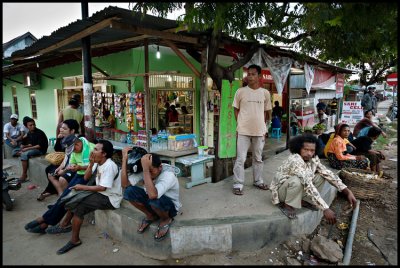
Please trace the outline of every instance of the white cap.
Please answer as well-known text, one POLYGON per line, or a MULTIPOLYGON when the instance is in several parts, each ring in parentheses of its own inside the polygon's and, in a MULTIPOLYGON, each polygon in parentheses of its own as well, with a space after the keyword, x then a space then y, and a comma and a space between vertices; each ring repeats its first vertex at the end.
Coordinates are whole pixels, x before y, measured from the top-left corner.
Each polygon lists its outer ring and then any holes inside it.
POLYGON ((12 114, 10 117, 10 119, 14 119, 18 120, 18 115, 16 114, 12 114))

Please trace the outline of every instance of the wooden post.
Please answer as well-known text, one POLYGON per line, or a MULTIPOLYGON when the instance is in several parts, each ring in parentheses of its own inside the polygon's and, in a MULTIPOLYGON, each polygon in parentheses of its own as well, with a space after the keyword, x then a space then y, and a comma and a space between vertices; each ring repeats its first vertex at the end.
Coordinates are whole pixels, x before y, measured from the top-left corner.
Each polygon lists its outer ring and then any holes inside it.
POLYGON ((209 144, 207 142, 207 131, 208 123, 207 125, 208 120, 207 103, 208 98, 207 77, 207 61, 208 63, 207 54, 207 49, 203 49, 202 51, 201 58, 201 76, 200 87, 200 144, 203 145, 209 144))
MULTIPOLYGON (((88 141, 93 142, 95 139, 95 118, 93 115, 93 87, 91 67, 91 61, 90 48, 91 44, 90 35, 82 38, 82 59, 83 77, 84 79, 83 84, 84 106, 84 130, 81 130, 85 135, 88 141)), ((81 2, 82 14, 82 19, 88 18, 88 2, 81 2)))
POLYGON ((144 86, 145 106, 145 125, 147 141, 147 145, 146 148, 149 153, 150 151, 150 136, 149 136, 151 111, 150 110, 150 99, 149 78, 149 73, 148 75, 149 69, 148 46, 148 39, 144 39, 144 51, 145 67, 144 86))

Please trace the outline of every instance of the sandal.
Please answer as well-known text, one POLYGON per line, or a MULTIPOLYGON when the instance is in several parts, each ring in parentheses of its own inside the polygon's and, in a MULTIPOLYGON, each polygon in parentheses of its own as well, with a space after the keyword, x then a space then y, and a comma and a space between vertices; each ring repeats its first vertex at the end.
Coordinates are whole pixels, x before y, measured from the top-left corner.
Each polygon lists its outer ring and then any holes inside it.
POLYGON ((293 214, 289 214, 289 212, 290 212, 288 208, 286 208, 283 204, 279 204, 278 207, 282 212, 285 215, 290 219, 296 219, 297 217, 297 216, 294 212, 294 216, 293 214))
POLYGON ((38 201, 42 201, 47 197, 51 195, 52 195, 52 193, 46 192, 42 192, 37 198, 38 201))
POLYGON ((79 242, 75 244, 70 241, 68 241, 68 243, 57 251, 57 254, 60 255, 65 253, 69 251, 75 247, 76 247, 82 244, 82 243, 80 240, 79 242))
POLYGON ((239 188, 233 188, 233 194, 238 195, 243 195, 243 191, 239 188))
POLYGON ((269 190, 269 187, 263 183, 259 184, 258 185, 254 183, 253 186, 254 186, 262 190, 269 190))
POLYGON ((157 220, 159 219, 150 220, 146 218, 143 218, 140 225, 139 226, 138 230, 137 228, 137 233, 141 234, 145 232, 145 231, 151 224, 152 223, 157 220))
POLYGON ((171 220, 169 223, 162 226, 158 225, 157 231, 154 236, 155 241, 159 242, 160 241, 164 240, 169 232, 170 225, 171 225, 174 220, 172 217, 171 220), (162 231, 163 229, 167 229, 167 230, 163 235, 159 236, 157 236, 157 235, 161 229, 162 231))

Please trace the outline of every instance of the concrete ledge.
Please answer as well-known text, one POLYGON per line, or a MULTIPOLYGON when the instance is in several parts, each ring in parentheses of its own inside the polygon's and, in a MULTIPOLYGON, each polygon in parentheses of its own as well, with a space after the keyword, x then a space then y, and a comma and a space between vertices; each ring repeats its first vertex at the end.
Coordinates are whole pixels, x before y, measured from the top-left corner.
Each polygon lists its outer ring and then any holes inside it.
MULTIPOLYGON (((135 231, 144 215, 123 199, 121 208, 115 210, 101 211, 95 211, 96 227, 116 238, 130 244, 136 251, 147 257, 163 260, 170 258, 178 258, 209 253, 239 251, 250 251, 259 249, 265 246, 282 242, 292 235, 309 234, 318 226, 323 215, 322 211, 311 211, 307 209, 302 209, 297 212, 298 218, 294 220, 290 220, 281 213, 277 207, 271 215, 238 216, 203 219, 181 220, 177 216, 170 230, 170 234, 163 242, 156 242, 153 237, 158 226, 154 224, 143 234, 139 234, 135 231)), ((331 204, 335 197, 337 192, 335 187, 325 183, 322 195, 327 203, 331 204)))
POLYGON ((29 159, 28 170, 27 174, 32 183, 39 185, 43 187, 46 187, 48 182, 47 175, 46 177, 45 171, 46 167, 51 164, 46 160, 44 155, 35 157, 29 159))

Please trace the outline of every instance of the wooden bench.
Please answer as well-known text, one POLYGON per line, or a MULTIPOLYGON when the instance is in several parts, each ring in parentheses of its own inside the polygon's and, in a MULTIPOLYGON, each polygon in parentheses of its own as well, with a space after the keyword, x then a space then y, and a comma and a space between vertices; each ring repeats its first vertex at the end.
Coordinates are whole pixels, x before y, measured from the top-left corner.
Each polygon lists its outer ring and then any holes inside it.
POLYGON ((184 165, 185 166, 189 166, 190 168, 190 172, 191 176, 189 177, 190 181, 186 183, 186 188, 188 189, 192 187, 200 184, 207 183, 211 182, 211 177, 209 177, 205 178, 205 166, 207 162, 211 162, 216 157, 213 155, 200 156, 197 154, 193 154, 195 155, 190 155, 177 158, 176 159, 176 163, 180 163, 184 165))
POLYGON ((195 148, 193 149, 181 151, 177 151, 165 150, 156 151, 153 153, 159 156, 161 160, 165 160, 169 161, 171 165, 175 166, 176 159, 180 157, 195 154, 197 154, 197 148, 195 148))

